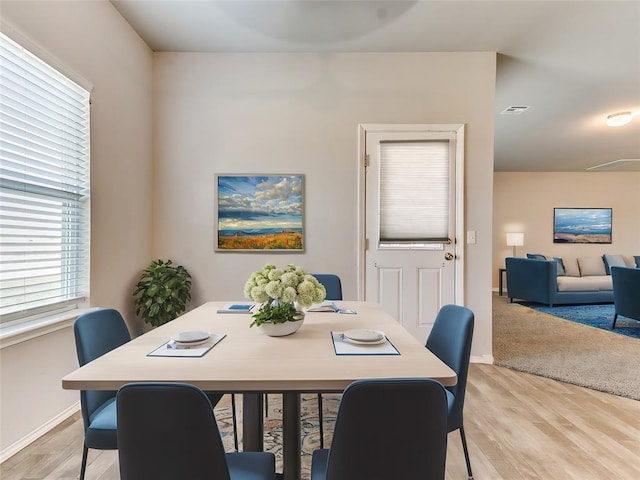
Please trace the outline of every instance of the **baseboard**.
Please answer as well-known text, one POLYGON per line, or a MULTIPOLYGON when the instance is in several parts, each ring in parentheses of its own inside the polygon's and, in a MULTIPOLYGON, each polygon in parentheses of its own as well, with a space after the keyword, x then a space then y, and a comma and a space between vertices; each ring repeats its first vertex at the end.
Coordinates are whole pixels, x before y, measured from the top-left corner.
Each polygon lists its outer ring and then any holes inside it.
POLYGON ((39 438, 54 428, 68 418, 80 410, 80 402, 78 401, 44 424, 28 434, 7 447, 0 452, 0 463, 2 463, 39 438))
POLYGON ((473 354, 470 358, 470 363, 487 364, 492 364, 494 363, 494 359, 492 355, 473 356, 473 354))

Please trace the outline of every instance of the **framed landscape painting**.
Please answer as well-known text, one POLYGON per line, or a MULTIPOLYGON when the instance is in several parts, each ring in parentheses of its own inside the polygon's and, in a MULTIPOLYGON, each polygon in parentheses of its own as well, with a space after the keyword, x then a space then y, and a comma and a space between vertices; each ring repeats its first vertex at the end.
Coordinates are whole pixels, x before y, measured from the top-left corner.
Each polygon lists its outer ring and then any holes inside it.
POLYGON ((554 243, 579 243, 612 244, 612 208, 554 208, 554 243))
POLYGON ((215 220, 216 230, 216 250, 221 251, 268 252, 304 252, 303 208, 304 204, 304 175, 219 175, 215 176, 216 198, 215 220))

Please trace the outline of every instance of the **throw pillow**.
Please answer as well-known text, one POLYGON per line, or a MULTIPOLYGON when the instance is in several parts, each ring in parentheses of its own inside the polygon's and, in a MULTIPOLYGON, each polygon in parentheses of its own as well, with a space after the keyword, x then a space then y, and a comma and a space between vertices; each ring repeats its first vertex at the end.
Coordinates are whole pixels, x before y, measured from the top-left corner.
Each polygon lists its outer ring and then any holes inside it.
POLYGON ((565 270, 562 258, 560 257, 553 257, 553 260, 555 260, 557 264, 557 276, 565 276, 566 273, 565 270))
POLYGON ((578 264, 576 257, 568 257, 564 256, 563 259, 563 264, 565 271, 566 276, 576 277, 580 277, 580 272, 578 264))
POLYGON ((551 257, 540 254, 534 253, 527 253, 527 258, 531 259, 544 260, 552 260, 556 261, 557 265, 557 276, 564 276, 566 273, 564 267, 563 262, 561 257, 551 257))
POLYGON ((636 267, 640 268, 640 256, 634 256, 636 264, 636 267))
POLYGON ((606 274, 610 276, 610 267, 614 266, 625 267, 627 266, 622 255, 618 255, 605 254, 603 257, 605 268, 606 274))
POLYGON ((606 275, 606 273, 603 259, 599 256, 587 256, 577 258, 581 276, 602 276, 606 275))

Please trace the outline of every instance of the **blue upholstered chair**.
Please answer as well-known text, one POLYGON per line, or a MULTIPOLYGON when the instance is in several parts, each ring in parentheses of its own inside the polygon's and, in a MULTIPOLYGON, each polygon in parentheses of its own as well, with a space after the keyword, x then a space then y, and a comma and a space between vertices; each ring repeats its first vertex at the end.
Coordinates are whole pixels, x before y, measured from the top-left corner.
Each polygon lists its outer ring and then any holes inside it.
POLYGON ((325 287, 326 293, 326 300, 343 300, 342 293, 341 281, 338 275, 332 274, 311 274, 325 287))
MULTIPOLYGON (((341 282, 339 276, 332 274, 311 274, 325 287, 326 293, 326 300, 343 300, 341 282)), ((318 393, 319 430, 320 438, 320 448, 324 448, 324 433, 323 424, 324 420, 323 415, 323 403, 322 394, 318 393)))
MULTIPOLYGON (((81 366, 128 342, 131 338, 125 322, 119 312, 113 309, 100 309, 80 315, 74 323, 74 331, 78 361, 81 366)), ((81 409, 84 426, 84 439, 83 452, 80 475, 80 480, 84 479, 87 461, 88 449, 112 450, 117 449, 116 414, 116 391, 80 391, 81 409)))
POLYGON ((469 479, 473 478, 469 456, 463 424, 463 410, 474 325, 474 315, 472 311, 464 307, 456 305, 445 305, 439 311, 425 346, 457 374, 457 384, 452 387, 446 387, 448 410, 448 431, 451 432, 459 429, 463 447, 469 479))
POLYGON ((612 325, 612 329, 614 329, 619 315, 635 320, 640 321, 640 268, 624 267, 610 267, 612 277, 615 312, 612 325))
POLYGON ((123 386, 117 393, 118 448, 120 468, 120 479, 125 480, 139 480, 143 479, 170 480, 183 479, 198 480, 275 480, 275 458, 272 453, 260 452, 245 452, 225 453, 212 405, 204 392, 195 386, 179 383, 134 383, 123 386))
POLYGON ((377 379, 355 381, 345 389, 338 411, 331 448, 316 450, 313 454, 311 480, 432 480, 445 478, 447 439, 447 402, 445 390, 439 382, 429 379, 377 379))

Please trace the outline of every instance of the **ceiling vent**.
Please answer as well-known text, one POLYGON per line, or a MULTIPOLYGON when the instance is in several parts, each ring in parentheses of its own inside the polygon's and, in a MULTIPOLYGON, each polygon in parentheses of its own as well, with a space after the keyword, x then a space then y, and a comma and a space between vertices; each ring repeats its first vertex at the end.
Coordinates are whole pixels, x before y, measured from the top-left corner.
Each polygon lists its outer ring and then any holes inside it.
POLYGON ((519 115, 521 114, 530 108, 532 108, 529 106, 509 106, 499 114, 508 115, 519 115))
POLYGON ((590 167, 585 170, 590 171, 597 171, 612 170, 617 169, 625 171, 640 171, 640 159, 621 159, 594 166, 590 167))

